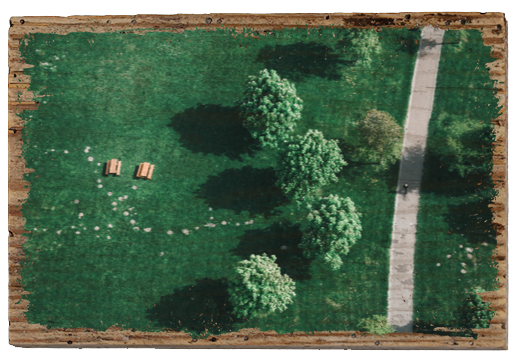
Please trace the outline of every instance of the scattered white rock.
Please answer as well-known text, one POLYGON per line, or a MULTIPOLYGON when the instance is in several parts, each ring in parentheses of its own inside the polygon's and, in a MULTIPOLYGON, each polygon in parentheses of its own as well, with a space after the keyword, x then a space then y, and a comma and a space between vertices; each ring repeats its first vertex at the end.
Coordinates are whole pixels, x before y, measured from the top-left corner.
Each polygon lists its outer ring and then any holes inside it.
POLYGON ((466 266, 466 263, 461 263, 462 266, 466 266))
POLYGON ((186 235, 188 235, 189 234, 189 230, 185 229, 183 229, 182 232, 186 235))
POLYGON ((76 234, 80 234, 80 231, 76 231, 76 234))
POLYGON ((222 221, 221 223, 222 225, 226 225, 228 223, 226 221, 222 221))
POLYGON ((73 201, 75 202, 73 203, 78 204, 79 202, 79 200, 77 199, 73 201))
POLYGON ((471 254, 467 254, 467 257, 470 259, 472 259, 473 256, 471 254))
POLYGON ((209 210, 210 211, 214 210, 210 207, 209 210))
POLYGON ((90 148, 90 147, 87 146, 85 150, 83 151, 86 153, 88 153, 90 148))
POLYGON ((101 163, 97 163, 98 166, 101 166, 101 163))
POLYGON ((132 189, 136 190, 138 188, 135 184, 134 186, 133 184, 132 189))
POLYGON ((97 182, 100 183, 103 181, 100 179, 98 179, 97 182))
POLYGON ((439 263, 437 263, 437 266, 441 266, 441 264, 439 263))
POLYGON ((64 153, 67 154, 69 153, 68 150, 65 150, 64 153))
POLYGON ((108 224, 108 226, 109 228, 113 228, 113 225, 112 224, 108 224))
POLYGON ((107 194, 108 196, 112 196, 113 193, 112 192, 108 192, 107 194))
POLYGON ((161 251, 160 256, 163 256, 164 254, 164 252, 162 252, 161 251))
POLYGON ((79 219, 80 219, 85 215, 83 213, 79 213, 79 219))
POLYGON ((135 228, 133 229, 138 231, 139 229, 139 227, 133 227, 135 228))
POLYGON ((460 248, 463 248, 463 245, 459 245, 460 248))
POLYGON ((129 214, 128 210, 127 212, 126 210, 123 214, 126 216, 130 215, 129 214))
POLYGON ((210 217, 210 220, 213 220, 214 218, 215 217, 210 217))
POLYGON ((465 251, 472 252, 473 252, 473 249, 469 247, 465 249, 467 250, 465 251))
POLYGON ((115 207, 114 206, 113 211, 116 211, 117 209, 117 207, 115 207))
POLYGON ((131 225, 132 224, 135 224, 136 221, 132 219, 133 220, 130 220, 131 225))
POLYGON ((106 236, 108 237, 106 238, 110 240, 112 238, 110 236, 106 236))
POLYGON ((99 183, 98 188, 103 188, 103 186, 104 185, 100 184, 99 183))
POLYGON ((146 232, 150 232, 151 230, 151 228, 145 228, 144 231, 146 232))
POLYGON ((112 202, 112 205, 115 206, 117 205, 117 202, 112 202))
POLYGON ((172 235, 173 233, 174 232, 170 230, 168 231, 167 232, 168 235, 172 235))
POLYGON ((236 223, 236 226, 240 226, 240 223, 236 223))
POLYGON ((88 161, 92 162, 94 159, 93 157, 88 157, 88 161))
POLYGON ((123 201, 124 200, 123 197, 118 197, 119 202, 120 201, 123 201))
POLYGON ((131 211, 135 208, 133 207, 131 208, 127 209, 130 211, 131 211))
POLYGON ((450 253, 448 256, 447 254, 447 258, 451 258, 451 257, 450 253))
POLYGON ((199 230, 199 227, 195 227, 196 230, 199 230))
POLYGON ((124 199, 128 199, 128 195, 124 195, 124 199))
POLYGON ((58 229, 57 234, 61 234, 61 230, 59 230, 58 229))
POLYGON ((488 243, 484 242, 483 244, 484 246, 488 246, 488 243))
POLYGON ((75 226, 71 226, 72 229, 77 228, 75 226))
POLYGON ((93 228, 95 229, 94 230, 98 231, 99 229, 99 227, 97 226, 93 228))
POLYGON ((54 150, 56 149, 51 149, 52 152, 56 151, 54 150))
POLYGON ((461 273, 465 274, 467 272, 464 268, 463 270, 462 268, 461 273))

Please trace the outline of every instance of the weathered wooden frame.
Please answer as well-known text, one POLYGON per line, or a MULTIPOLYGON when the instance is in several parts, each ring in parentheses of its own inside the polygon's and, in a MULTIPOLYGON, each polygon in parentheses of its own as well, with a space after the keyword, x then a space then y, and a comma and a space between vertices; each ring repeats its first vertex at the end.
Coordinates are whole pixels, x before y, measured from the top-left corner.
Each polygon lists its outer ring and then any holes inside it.
POLYGON ((182 15, 88 16, 56 17, 12 17, 9 35, 9 118, 8 122, 9 162, 9 298, 10 344, 23 347, 151 347, 174 348, 286 348, 395 349, 507 349, 507 281, 507 225, 508 203, 507 144, 507 23, 503 13, 406 13, 384 14, 333 14, 228 14, 182 15), (487 65, 491 79, 495 81, 499 103, 503 108, 499 117, 493 120, 496 132, 493 178, 498 194, 492 207, 498 243, 494 256, 499 266, 498 274, 499 290, 480 295, 497 311, 488 329, 475 330, 479 335, 478 339, 420 334, 395 333, 384 337, 362 336, 349 332, 315 332, 314 336, 303 333, 285 334, 248 330, 222 335, 215 340, 192 340, 188 334, 170 331, 162 332, 146 332, 122 330, 113 326, 103 333, 87 328, 71 329, 47 329, 42 325, 28 323, 23 313, 29 303, 25 299, 18 303, 25 292, 19 281, 20 277, 19 270, 24 254, 22 246, 25 240, 24 219, 20 210, 30 190, 22 175, 28 172, 21 152, 23 139, 21 133, 23 122, 17 114, 24 110, 37 109, 39 104, 30 91, 30 78, 22 72, 29 66, 20 58, 19 41, 26 34, 35 33, 104 32, 146 28, 150 31, 181 32, 188 29, 221 27, 221 25, 238 29, 253 28, 261 33, 280 28, 300 26, 304 27, 337 26, 366 28, 435 26, 444 29, 477 29, 481 31, 485 45, 491 46, 495 61, 487 65))

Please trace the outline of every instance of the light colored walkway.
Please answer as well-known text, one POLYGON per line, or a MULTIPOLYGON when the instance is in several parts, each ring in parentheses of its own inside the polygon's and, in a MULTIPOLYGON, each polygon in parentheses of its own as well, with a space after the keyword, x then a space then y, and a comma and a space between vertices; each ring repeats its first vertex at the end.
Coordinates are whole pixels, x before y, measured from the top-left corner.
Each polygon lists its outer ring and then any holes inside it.
POLYGON ((420 188, 429 121, 432 111, 436 81, 444 31, 434 27, 425 27, 422 32, 419 50, 414 72, 405 129, 398 183, 398 191, 396 196, 391 248, 390 249, 390 266, 388 300, 388 323, 395 326, 397 332, 412 332, 413 327, 414 257, 414 251, 420 188), (408 183, 408 189, 406 194, 403 185, 408 183))

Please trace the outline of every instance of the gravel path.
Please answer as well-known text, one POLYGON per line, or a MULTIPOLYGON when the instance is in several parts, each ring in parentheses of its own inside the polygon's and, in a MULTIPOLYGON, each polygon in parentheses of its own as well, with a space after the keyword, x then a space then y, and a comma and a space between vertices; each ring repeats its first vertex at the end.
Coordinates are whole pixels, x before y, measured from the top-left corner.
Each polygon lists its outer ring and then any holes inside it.
POLYGON ((397 332, 412 332, 413 328, 414 256, 414 251, 421 178, 428 130, 428 126, 432 111, 436 81, 444 31, 434 27, 425 27, 422 32, 420 46, 413 76, 412 87, 404 133, 404 138, 395 206, 392 240, 390 251, 390 266, 388 300, 388 323, 395 326, 397 332), (408 185, 407 193, 404 188, 404 184, 408 185))

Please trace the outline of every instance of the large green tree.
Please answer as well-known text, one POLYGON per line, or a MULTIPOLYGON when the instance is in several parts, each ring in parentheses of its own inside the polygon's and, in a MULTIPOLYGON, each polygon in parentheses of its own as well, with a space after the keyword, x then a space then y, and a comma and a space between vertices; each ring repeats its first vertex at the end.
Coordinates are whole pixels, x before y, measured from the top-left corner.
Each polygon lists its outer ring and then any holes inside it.
POLYGON ((326 140, 321 132, 317 130, 310 130, 303 136, 296 136, 287 142, 285 147, 280 156, 277 185, 288 195, 298 200, 301 200, 313 194, 318 189, 327 184, 338 181, 336 174, 347 164, 344 160, 340 149, 336 140, 326 140))
POLYGON ((292 299, 295 295, 295 282, 287 275, 282 275, 279 267, 275 262, 276 258, 273 254, 270 258, 265 253, 262 255, 251 255, 250 260, 246 260, 239 262, 235 269, 236 274, 229 286, 230 300, 234 305, 234 313, 239 317, 244 317, 251 318, 264 313, 271 313, 286 310, 288 305, 292 303, 292 299))
POLYGON ((357 211, 353 202, 349 197, 342 198, 337 195, 330 195, 330 196, 309 202, 307 206, 309 213, 307 217, 308 223, 303 236, 303 239, 299 247, 303 249, 306 257, 313 259, 320 259, 326 262, 334 270, 339 269, 343 263, 341 256, 348 254, 349 250, 361 237, 362 229, 360 215, 357 211))
POLYGON ((301 117, 302 106, 303 102, 297 95, 295 86, 286 79, 281 78, 276 71, 264 69, 260 72, 258 76, 250 76, 248 81, 243 100, 240 103, 240 108, 245 118, 244 125, 250 132, 254 138, 258 138, 260 142, 263 146, 277 147, 279 143, 289 138, 290 133, 294 130, 296 123, 301 117))
POLYGON ((449 171, 458 173, 462 178, 472 173, 481 174, 490 172, 492 168, 492 145, 495 140, 492 124, 486 121, 480 121, 476 119, 464 118, 459 118, 459 121, 453 118, 444 120, 445 136, 435 138, 435 147, 441 159, 448 167, 449 171))
POLYGON ((364 118, 360 120, 357 127, 360 137, 360 146, 356 149, 355 153, 359 160, 370 161, 375 161, 379 163, 394 163, 400 158, 403 141, 403 131, 402 127, 398 125, 393 117, 386 112, 374 110, 370 110, 364 118))

